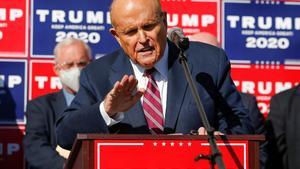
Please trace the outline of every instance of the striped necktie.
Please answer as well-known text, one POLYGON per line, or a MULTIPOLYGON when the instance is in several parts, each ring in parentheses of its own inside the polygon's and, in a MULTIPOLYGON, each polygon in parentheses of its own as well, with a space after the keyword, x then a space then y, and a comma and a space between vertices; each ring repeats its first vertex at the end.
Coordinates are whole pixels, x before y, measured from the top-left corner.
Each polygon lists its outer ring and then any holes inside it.
POLYGON ((153 134, 162 134, 163 132, 163 114, 161 100, 160 93, 157 85, 154 79, 153 74, 155 70, 154 68, 145 71, 144 74, 148 79, 148 82, 146 90, 144 94, 143 103, 144 114, 146 118, 150 132, 153 134))

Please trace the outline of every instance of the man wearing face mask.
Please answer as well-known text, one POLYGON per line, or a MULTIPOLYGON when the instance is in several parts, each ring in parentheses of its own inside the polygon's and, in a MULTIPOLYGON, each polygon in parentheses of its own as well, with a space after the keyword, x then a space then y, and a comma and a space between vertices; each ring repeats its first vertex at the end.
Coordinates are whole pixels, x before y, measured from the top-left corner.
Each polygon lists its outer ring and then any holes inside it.
POLYGON ((91 51, 88 45, 79 39, 68 38, 57 44, 54 50, 55 60, 54 58, 55 63, 53 68, 56 75, 58 75, 63 87, 60 91, 48 94, 34 99, 28 102, 26 113, 27 122, 26 127, 26 133, 23 141, 25 157, 27 164, 27 168, 34 169, 32 168, 47 169, 62 169, 65 159, 57 150, 56 152, 57 147, 55 129, 55 122, 61 112, 63 112, 66 107, 69 106, 79 89, 79 78, 82 67, 83 68, 91 61, 91 51))

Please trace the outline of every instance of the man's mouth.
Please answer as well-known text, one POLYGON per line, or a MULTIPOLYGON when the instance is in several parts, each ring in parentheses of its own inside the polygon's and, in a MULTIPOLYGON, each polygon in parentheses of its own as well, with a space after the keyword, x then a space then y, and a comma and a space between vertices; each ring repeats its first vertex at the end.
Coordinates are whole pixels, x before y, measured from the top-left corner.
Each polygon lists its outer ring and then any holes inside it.
POLYGON ((154 50, 154 47, 150 46, 146 47, 143 48, 138 50, 138 52, 146 52, 154 50))

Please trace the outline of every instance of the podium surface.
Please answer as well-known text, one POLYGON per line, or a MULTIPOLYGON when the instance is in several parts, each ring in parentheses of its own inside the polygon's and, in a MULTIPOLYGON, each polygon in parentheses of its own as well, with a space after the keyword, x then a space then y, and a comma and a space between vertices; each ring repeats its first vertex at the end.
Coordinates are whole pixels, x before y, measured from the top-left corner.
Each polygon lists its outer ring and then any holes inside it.
MULTIPOLYGON (((113 135, 91 134, 78 134, 77 138, 68 159, 65 167, 68 169, 148 169, 209 169, 211 165, 208 159, 201 159, 195 162, 195 158, 200 154, 205 155, 210 155, 210 148, 207 140, 208 136, 190 135, 113 135)), ((264 140, 264 136, 260 135, 228 135, 226 136, 216 136, 217 144, 224 160, 225 165, 227 169, 259 169, 259 143, 264 140)))

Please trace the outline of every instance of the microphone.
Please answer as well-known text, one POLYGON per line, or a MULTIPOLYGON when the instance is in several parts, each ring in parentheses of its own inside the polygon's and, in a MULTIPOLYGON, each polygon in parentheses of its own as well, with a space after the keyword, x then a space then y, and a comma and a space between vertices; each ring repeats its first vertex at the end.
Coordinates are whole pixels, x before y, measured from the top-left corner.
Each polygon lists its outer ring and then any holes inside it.
POLYGON ((167 34, 169 40, 173 42, 180 50, 184 51, 188 49, 189 47, 189 39, 186 37, 185 37, 183 32, 182 29, 181 29, 177 27, 173 27, 175 28, 171 28, 168 32, 168 36, 167 34))

